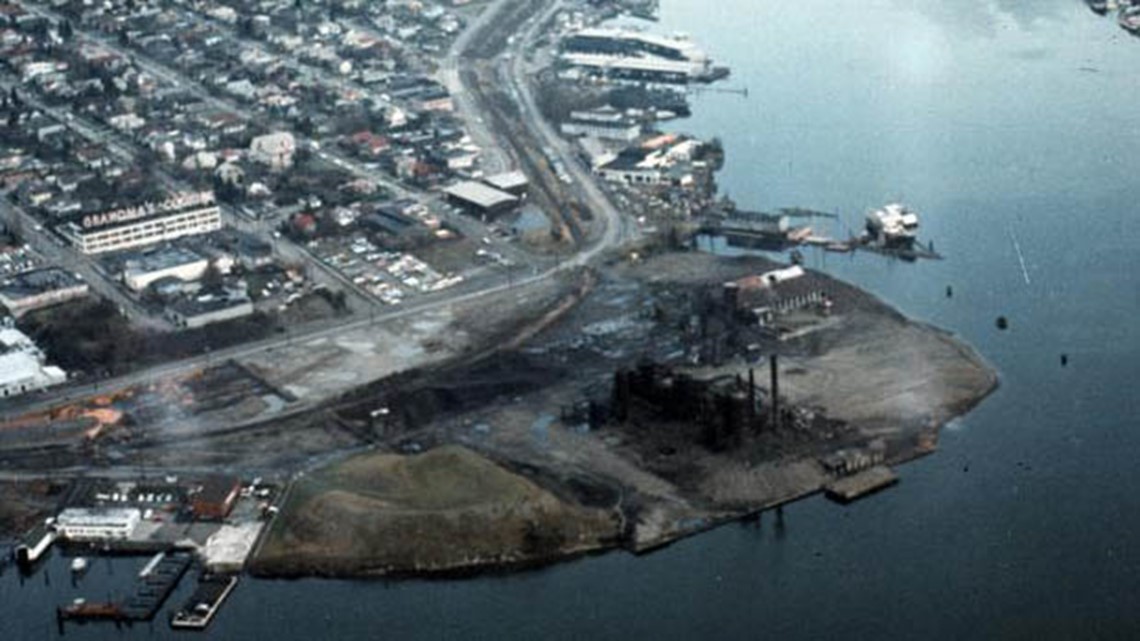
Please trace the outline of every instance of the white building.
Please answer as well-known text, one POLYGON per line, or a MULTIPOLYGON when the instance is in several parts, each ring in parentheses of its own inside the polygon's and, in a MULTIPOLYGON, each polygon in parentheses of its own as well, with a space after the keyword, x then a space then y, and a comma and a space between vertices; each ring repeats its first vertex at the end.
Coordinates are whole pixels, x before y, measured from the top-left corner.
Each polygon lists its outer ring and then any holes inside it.
POLYGON ((157 280, 173 277, 183 281, 195 281, 203 277, 209 266, 209 260, 188 249, 176 247, 163 247, 155 251, 140 255, 127 261, 123 273, 123 282, 135 292, 140 292, 157 280))
POLYGON ((275 170, 283 170, 292 166, 296 145, 294 137, 290 132, 277 132, 253 138, 250 145, 250 154, 253 159, 266 165, 275 170))
POLYGON ((63 383, 67 380, 66 373, 58 367, 46 365, 46 358, 30 338, 15 328, 2 328, 0 332, 0 398, 5 398, 63 383))
POLYGON ((87 254, 115 251, 158 243, 185 236, 213 232, 222 228, 221 213, 212 191, 180 193, 163 202, 123 208, 99 214, 92 214, 59 225, 56 229, 80 251, 87 254))
POLYGON ((141 515, 139 509, 129 508, 69 508, 62 511, 56 519, 55 527, 60 536, 73 541, 94 541, 123 540, 129 537, 141 521, 141 515))

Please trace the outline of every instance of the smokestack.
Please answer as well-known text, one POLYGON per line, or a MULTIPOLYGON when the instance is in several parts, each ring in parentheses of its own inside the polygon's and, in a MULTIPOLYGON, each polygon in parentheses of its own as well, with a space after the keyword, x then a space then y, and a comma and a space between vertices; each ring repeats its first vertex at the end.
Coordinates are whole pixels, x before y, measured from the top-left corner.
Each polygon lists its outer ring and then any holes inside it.
POLYGON ((776 354, 770 355, 770 369, 771 381, 770 390, 772 414, 772 422, 773 428, 778 430, 780 427, 780 410, 779 399, 778 376, 778 358, 776 354))
POLYGON ((755 428, 756 414, 756 401, 754 368, 749 368, 748 373, 748 388, 749 410, 749 421, 755 428))

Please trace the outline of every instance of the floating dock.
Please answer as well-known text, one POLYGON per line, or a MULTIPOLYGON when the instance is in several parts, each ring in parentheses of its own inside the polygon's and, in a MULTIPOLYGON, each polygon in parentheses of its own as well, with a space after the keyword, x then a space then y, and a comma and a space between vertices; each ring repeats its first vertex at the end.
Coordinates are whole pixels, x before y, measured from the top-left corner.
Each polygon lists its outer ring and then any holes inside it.
POLYGON ((124 601, 114 602, 89 603, 81 599, 67 606, 57 608, 57 616, 60 621, 69 620, 81 620, 147 621, 153 619, 166 600, 173 591, 193 561, 193 557, 189 552, 179 551, 165 554, 151 561, 145 569, 150 569, 145 575, 141 573, 133 595, 124 601))
POLYGON ((182 608, 171 616, 170 624, 172 628, 200 630, 205 629, 235 587, 238 580, 236 576, 216 576, 200 578, 198 587, 182 608))
POLYGON ((825 489, 826 496, 831 499, 841 503, 848 503, 893 485, 898 482, 898 478, 891 469, 883 465, 878 465, 852 475, 841 478, 828 484, 825 489))

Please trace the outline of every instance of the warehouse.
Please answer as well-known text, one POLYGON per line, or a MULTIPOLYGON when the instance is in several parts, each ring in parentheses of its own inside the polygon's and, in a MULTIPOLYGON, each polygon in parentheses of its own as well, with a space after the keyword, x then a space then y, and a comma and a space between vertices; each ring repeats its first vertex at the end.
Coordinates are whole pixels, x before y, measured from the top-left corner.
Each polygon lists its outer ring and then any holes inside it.
POLYGON ((67 380, 66 373, 58 367, 47 365, 44 355, 30 338, 15 328, 0 329, 0 398, 5 398, 63 383, 67 380))
POLYGON ((451 202, 460 206, 474 215, 487 216, 496 216, 511 210, 519 203, 519 198, 511 194, 475 181, 464 181, 449 187, 444 190, 451 202))
POLYGON ((18 318, 30 311, 50 306, 85 296, 89 293, 89 285, 75 274, 55 267, 50 267, 17 274, 6 279, 0 285, 0 302, 14 317, 18 318))

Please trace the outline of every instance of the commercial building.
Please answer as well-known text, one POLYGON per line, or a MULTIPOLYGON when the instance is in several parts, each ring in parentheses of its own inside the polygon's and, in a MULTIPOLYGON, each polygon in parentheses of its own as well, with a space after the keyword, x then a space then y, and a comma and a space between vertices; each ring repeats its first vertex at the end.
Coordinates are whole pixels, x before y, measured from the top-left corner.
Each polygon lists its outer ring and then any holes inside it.
POLYGON ((0 282, 0 302, 9 312, 13 316, 18 318, 28 312, 85 296, 89 293, 89 285, 77 275, 56 267, 49 267, 13 275, 0 282))
POLYGON ((121 540, 129 538, 141 520, 141 513, 137 508, 69 508, 62 511, 56 519, 55 527, 60 536, 73 541, 98 541, 121 540))
POLYGON ((167 278, 176 278, 182 281, 194 281, 202 278, 210 265, 207 259, 188 249, 172 246, 163 246, 153 251, 138 254, 127 259, 122 274, 123 282, 133 291, 140 292, 156 281, 167 278))
POLYGON ((518 204, 519 198, 514 195, 475 181, 464 181, 448 187, 444 191, 450 201, 476 214, 483 215, 497 215, 511 210, 518 204))
POLYGON ((67 380, 66 373, 58 367, 46 365, 46 358, 30 338, 15 328, 1 328, 0 333, 0 398, 5 398, 63 383, 67 380))
POLYGON ((99 214, 90 214, 57 226, 57 231, 66 238, 82 253, 91 254, 116 251, 168 241, 180 237, 217 231, 222 228, 221 213, 212 191, 180 193, 163 202, 123 208, 99 214))
POLYGON ((712 81, 727 74, 727 70, 713 67, 710 58, 686 37, 664 37, 627 29, 599 28, 587 28, 563 39, 560 58, 567 64, 588 69, 610 77, 669 82, 712 81))
POLYGON ((251 301, 244 293, 233 293, 225 295, 208 294, 192 298, 180 299, 170 304, 166 309, 166 317, 177 327, 190 329, 228 320, 244 317, 252 314, 255 310, 251 301))
POLYGON ((526 195, 529 185, 529 181, 525 173, 519 170, 515 170, 485 177, 483 181, 490 186, 501 191, 521 198, 526 195))
POLYGON ((190 505, 195 518, 205 520, 221 520, 228 516, 240 494, 241 486, 240 480, 235 477, 214 476, 206 479, 190 496, 190 505))
POLYGON ((642 125, 608 105, 597 109, 582 111, 572 111, 566 121, 562 122, 560 127, 562 133, 571 136, 588 136, 605 140, 617 140, 629 143, 637 139, 642 134, 642 125))

